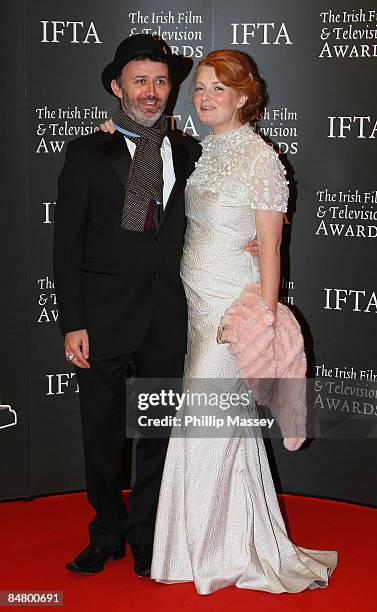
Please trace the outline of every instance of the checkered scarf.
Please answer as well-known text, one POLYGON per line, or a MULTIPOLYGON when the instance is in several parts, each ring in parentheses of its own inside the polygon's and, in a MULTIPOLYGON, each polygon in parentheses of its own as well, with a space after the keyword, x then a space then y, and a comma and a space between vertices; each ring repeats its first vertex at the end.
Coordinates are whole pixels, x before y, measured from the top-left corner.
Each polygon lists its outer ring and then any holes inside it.
POLYGON ((164 113, 152 127, 143 126, 132 119, 119 107, 112 117, 113 123, 126 131, 138 135, 134 136, 127 133, 127 138, 137 145, 128 176, 121 225, 122 229, 143 232, 151 200, 163 203, 163 164, 161 156, 161 148, 163 140, 167 132, 166 119, 164 113))

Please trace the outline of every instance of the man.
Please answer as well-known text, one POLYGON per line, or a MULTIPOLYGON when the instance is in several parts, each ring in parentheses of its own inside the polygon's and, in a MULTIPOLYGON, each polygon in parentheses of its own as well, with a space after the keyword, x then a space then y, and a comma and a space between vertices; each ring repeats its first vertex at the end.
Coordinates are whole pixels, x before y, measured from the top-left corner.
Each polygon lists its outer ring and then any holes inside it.
POLYGON ((127 514, 121 498, 121 460, 125 442, 124 413, 124 393, 127 365, 134 358, 137 378, 181 378, 186 347, 187 316, 185 296, 179 273, 179 268, 185 230, 184 191, 186 181, 201 153, 200 145, 193 140, 167 128, 164 113, 173 80, 177 78, 183 66, 183 58, 172 54, 165 42, 148 35, 137 35, 125 39, 117 48, 114 59, 103 71, 102 81, 107 91, 119 99, 120 107, 113 117, 117 130, 112 134, 100 132, 74 140, 68 144, 65 164, 59 179, 59 190, 55 214, 54 272, 61 330, 65 337, 66 359, 74 364, 79 385, 88 501, 97 513, 89 525, 90 544, 66 567, 72 571, 91 574, 101 571, 109 558, 120 559, 125 555, 125 540, 129 542, 134 558, 135 573, 147 577, 150 571, 155 517, 160 483, 168 439, 146 438, 138 439, 136 450, 136 476, 127 514))
POLYGON ((136 481, 130 500, 130 510, 127 516, 121 497, 121 459, 125 440, 123 410, 125 377, 129 359, 135 358, 137 377, 181 378, 186 344, 186 302, 179 275, 179 267, 185 227, 184 204, 184 185, 200 153, 200 146, 194 141, 166 128, 164 114, 173 79, 177 78, 184 58, 173 55, 163 42, 147 35, 137 35, 124 40, 116 50, 114 61, 105 68, 102 77, 105 88, 121 100, 121 109, 117 116, 120 126, 114 134, 96 133, 68 143, 65 166, 60 176, 55 221, 54 266, 60 325, 65 338, 65 357, 75 365, 79 385, 88 499, 97 513, 89 527, 90 545, 66 567, 71 570, 84 573, 100 572, 108 558, 123 558, 127 538, 134 556, 136 573, 148 576, 151 560, 154 523, 167 440, 144 438, 139 440, 136 449, 136 481))

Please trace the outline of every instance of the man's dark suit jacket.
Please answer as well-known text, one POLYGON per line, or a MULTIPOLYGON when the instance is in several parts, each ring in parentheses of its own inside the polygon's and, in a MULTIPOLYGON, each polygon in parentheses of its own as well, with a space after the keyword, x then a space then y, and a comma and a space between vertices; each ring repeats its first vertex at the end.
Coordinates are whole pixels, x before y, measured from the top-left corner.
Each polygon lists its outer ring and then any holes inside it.
POLYGON ((131 159, 124 137, 116 131, 113 135, 100 132, 76 139, 68 144, 65 163, 58 182, 59 191, 55 210, 54 255, 54 276, 59 312, 59 320, 62 333, 82 329, 88 329, 91 354, 131 353, 138 347, 145 333, 154 309, 163 346, 169 354, 181 354, 186 352, 186 338, 187 316, 185 295, 179 272, 186 223, 184 209, 184 191, 187 179, 201 153, 201 146, 192 139, 174 131, 169 131, 176 180, 157 231, 136 232, 120 229, 125 190, 131 159))

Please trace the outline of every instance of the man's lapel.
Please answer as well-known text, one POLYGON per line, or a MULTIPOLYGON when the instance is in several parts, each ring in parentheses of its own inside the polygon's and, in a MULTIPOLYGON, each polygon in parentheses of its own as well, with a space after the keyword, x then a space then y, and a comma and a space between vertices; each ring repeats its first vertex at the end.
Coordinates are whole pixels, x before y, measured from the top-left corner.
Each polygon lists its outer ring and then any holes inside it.
POLYGON ((117 131, 112 135, 110 136, 103 149, 104 154, 119 180, 123 188, 126 189, 127 180, 131 162, 131 157, 125 140, 123 135, 117 131))
POLYGON ((175 182, 167 202, 159 225, 159 229, 162 227, 174 204, 174 200, 179 192, 184 190, 187 178, 187 152, 180 141, 175 137, 174 132, 169 130, 168 135, 171 144, 174 170, 175 176, 175 182))

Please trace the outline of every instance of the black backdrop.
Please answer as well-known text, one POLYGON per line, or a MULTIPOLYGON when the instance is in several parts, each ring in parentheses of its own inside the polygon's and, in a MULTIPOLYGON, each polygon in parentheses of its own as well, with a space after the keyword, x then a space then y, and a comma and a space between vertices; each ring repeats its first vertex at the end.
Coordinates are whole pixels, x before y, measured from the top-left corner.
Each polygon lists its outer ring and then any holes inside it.
MULTIPOLYGON (((2 118, 1 303, 0 399, 3 406, 10 406, 17 414, 17 424, 0 428, 0 500, 82 489, 84 484, 77 388, 74 375, 63 359, 61 338, 58 331, 51 263, 51 248, 56 181, 68 139, 91 130, 114 108, 114 102, 101 86, 99 75, 104 65, 112 59, 114 47, 129 33, 158 31, 177 50, 197 60, 212 49, 227 47, 248 52, 256 61, 268 85, 269 103, 259 129, 279 148, 290 177, 291 195, 290 210, 286 218, 282 299, 293 308, 304 326, 312 375, 316 376, 317 390, 313 398, 312 414, 322 418, 314 427, 316 438, 302 451, 291 454, 283 449, 280 441, 273 441, 270 452, 277 489, 376 505, 376 431, 377 401, 372 379, 377 373, 375 351, 377 302, 376 297, 375 249, 377 233, 376 129, 376 83, 377 31, 376 12, 369 2, 300 0, 214 1, 205 5, 197 0, 168 2, 110 0, 106 3, 67 0, 63 3, 39 0, 28 3, 15 0, 3 10, 1 114, 2 118)), ((181 87, 174 113, 177 127, 200 139, 206 132, 198 124, 190 100, 190 75, 181 87)))

